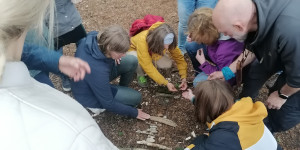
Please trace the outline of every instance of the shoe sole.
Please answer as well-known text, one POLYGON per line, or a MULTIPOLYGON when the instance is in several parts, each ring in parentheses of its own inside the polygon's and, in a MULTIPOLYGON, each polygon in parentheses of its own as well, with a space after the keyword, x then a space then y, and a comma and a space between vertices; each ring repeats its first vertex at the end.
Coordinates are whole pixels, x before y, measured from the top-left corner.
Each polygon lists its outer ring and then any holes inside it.
POLYGON ((63 91, 67 92, 71 91, 71 88, 66 88, 62 87, 63 91))

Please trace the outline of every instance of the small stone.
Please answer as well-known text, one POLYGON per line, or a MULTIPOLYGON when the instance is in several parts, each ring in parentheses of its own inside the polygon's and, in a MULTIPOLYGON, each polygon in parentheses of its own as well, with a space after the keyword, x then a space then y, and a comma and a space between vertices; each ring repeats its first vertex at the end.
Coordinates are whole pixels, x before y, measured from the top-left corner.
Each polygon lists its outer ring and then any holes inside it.
POLYGON ((189 138, 188 136, 185 140, 187 141, 191 139, 190 135, 189 138))
POLYGON ((163 117, 163 114, 162 113, 158 113, 157 116, 159 117, 163 117))
POLYGON ((174 99, 179 99, 180 97, 180 95, 176 95, 178 96, 174 96, 174 99))
POLYGON ((155 125, 150 125, 150 128, 157 128, 157 126, 155 125))
POLYGON ((155 141, 153 138, 147 138, 146 141, 152 143, 156 142, 155 141))
POLYGON ((161 142, 166 139, 164 138, 166 137, 159 137, 158 141, 161 142))
POLYGON ((146 130, 152 133, 157 133, 157 132, 156 128, 151 128, 149 129, 146 130))
POLYGON ((194 131, 192 131, 191 134, 195 139, 196 135, 194 131))

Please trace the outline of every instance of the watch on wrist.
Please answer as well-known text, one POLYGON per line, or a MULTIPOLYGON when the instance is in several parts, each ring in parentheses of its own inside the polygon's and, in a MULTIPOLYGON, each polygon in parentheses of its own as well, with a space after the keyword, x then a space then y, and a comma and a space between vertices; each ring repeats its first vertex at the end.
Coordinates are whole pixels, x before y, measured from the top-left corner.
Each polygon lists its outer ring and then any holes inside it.
POLYGON ((279 97, 285 100, 286 100, 290 97, 286 95, 281 93, 280 90, 282 89, 279 89, 278 92, 279 97))

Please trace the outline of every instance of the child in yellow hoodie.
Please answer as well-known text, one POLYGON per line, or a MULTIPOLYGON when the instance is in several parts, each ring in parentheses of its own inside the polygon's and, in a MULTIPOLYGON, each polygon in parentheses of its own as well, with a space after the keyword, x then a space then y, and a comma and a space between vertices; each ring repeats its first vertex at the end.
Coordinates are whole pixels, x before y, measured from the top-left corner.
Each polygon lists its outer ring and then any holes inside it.
POLYGON ((187 150, 212 149, 226 149, 235 150, 235 149, 272 150, 280 149, 275 139, 269 130, 264 124, 263 119, 267 116, 267 112, 266 108, 262 102, 258 101, 254 103, 250 97, 243 98, 234 102, 234 93, 229 84, 224 81, 218 80, 207 80, 199 83, 194 90, 195 96, 190 89, 186 92, 183 93, 183 97, 191 100, 195 106, 195 115, 198 121, 202 123, 207 123, 209 130, 209 135, 200 135, 186 148, 187 150))
POLYGON ((181 77, 181 83, 179 86, 182 90, 186 90, 187 86, 186 80, 187 74, 187 64, 180 50, 177 46, 177 40, 173 30, 170 26, 165 23, 161 22, 156 22, 147 30, 145 30, 131 37, 131 46, 129 50, 128 54, 136 56, 138 59, 139 65, 137 69, 137 73, 138 81, 139 85, 143 87, 147 86, 147 81, 144 74, 146 74, 158 84, 167 86, 169 91, 177 91, 174 85, 166 79, 158 72, 157 68, 171 68, 173 59, 176 63, 181 77))

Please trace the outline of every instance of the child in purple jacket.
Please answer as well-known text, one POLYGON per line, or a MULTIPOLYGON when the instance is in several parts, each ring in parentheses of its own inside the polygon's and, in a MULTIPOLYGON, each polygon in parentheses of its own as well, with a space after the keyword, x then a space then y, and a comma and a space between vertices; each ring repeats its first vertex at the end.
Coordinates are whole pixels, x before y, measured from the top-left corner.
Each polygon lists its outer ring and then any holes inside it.
MULTIPOLYGON (((200 64, 193 66, 200 69, 194 68, 196 70, 201 70, 203 71, 198 73, 193 82, 194 88, 197 84, 197 83, 202 81, 207 80, 208 75, 216 71, 221 71, 221 70, 226 72, 226 66, 228 67, 242 52, 244 48, 244 44, 239 42, 234 39, 219 33, 215 27, 212 22, 212 8, 201 8, 196 10, 189 18, 188 25, 188 32, 189 36, 187 37, 187 41, 193 41, 207 45, 206 50, 200 49, 196 46, 187 46, 186 49, 191 59, 200 64), (209 56, 208 61, 205 57, 206 53, 209 56), (194 56, 190 54, 194 52, 194 56)), ((235 78, 231 78, 233 79, 227 81, 232 85, 236 84, 235 83, 235 78)))

